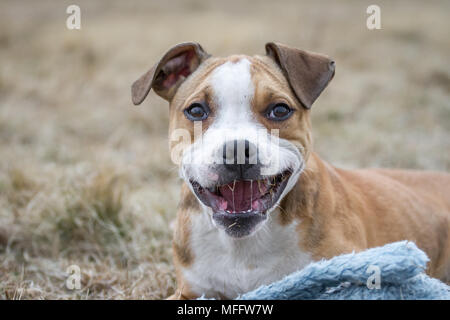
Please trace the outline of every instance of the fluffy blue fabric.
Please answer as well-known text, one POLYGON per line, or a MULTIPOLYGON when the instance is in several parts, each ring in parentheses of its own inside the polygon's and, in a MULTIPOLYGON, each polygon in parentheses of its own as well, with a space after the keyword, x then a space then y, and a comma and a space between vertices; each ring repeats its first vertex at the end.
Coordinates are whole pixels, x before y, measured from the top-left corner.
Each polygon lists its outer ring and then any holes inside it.
POLYGON ((329 260, 324 260, 310 264, 303 269, 285 277, 284 279, 240 296, 239 299, 256 299, 260 300, 273 299, 379 299, 440 299, 450 300, 450 287, 436 279, 431 278, 424 273, 428 259, 425 253, 419 249, 413 242, 401 241, 356 253, 347 254, 335 257, 329 260), (379 270, 379 288, 377 288, 375 278, 379 270))

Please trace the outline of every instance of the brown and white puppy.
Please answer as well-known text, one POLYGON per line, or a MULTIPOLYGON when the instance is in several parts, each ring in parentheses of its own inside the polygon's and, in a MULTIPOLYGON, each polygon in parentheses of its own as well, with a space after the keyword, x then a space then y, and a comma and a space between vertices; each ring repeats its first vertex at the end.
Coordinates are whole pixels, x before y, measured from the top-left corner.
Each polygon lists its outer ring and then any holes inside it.
POLYGON ((180 174, 184 181, 182 189, 173 244, 178 290, 172 298, 195 298, 202 295, 207 297, 230 298, 277 280, 315 260, 406 239, 413 241, 428 254, 431 260, 428 269, 429 274, 448 281, 450 274, 450 175, 445 173, 377 169, 347 170, 336 168, 323 161, 313 152, 310 113, 311 106, 333 77, 335 65, 328 57, 274 43, 267 43, 265 56, 236 55, 225 58, 212 58, 198 43, 182 43, 169 50, 157 64, 132 85, 132 100, 139 105, 151 89, 170 102, 170 120, 171 152, 180 154, 180 174), (179 144, 179 137, 184 137, 185 144, 179 144))

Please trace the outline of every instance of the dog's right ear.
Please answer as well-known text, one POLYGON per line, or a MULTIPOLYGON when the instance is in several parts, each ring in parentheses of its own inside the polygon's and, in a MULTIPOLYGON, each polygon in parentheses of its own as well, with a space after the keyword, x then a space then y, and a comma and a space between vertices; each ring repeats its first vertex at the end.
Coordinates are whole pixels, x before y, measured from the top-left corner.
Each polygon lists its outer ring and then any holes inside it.
POLYGON ((155 64, 152 68, 132 84, 132 101, 136 106, 142 103, 152 88, 158 95, 167 100, 171 101, 177 89, 184 80, 197 69, 200 64, 210 56, 203 49, 198 43, 190 42, 179 44, 169 50, 158 63, 155 64))

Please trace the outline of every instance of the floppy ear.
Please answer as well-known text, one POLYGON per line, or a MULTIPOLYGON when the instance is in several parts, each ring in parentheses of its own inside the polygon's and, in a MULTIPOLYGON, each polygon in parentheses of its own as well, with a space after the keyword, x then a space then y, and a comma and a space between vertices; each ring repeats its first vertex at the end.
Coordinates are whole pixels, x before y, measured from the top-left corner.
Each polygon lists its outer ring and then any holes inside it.
POLYGON ((334 76, 335 70, 335 62, 323 55, 293 48, 280 44, 271 42, 266 44, 266 54, 272 58, 279 65, 283 72, 296 96, 305 108, 309 109, 334 76))
POLYGON ((184 80, 197 69, 200 64, 209 57, 209 56, 198 43, 190 42, 179 44, 169 50, 158 63, 157 63, 148 71, 133 83, 131 90, 132 94, 132 101, 136 106, 142 103, 152 88, 161 97, 169 101, 173 98, 177 89, 184 80))

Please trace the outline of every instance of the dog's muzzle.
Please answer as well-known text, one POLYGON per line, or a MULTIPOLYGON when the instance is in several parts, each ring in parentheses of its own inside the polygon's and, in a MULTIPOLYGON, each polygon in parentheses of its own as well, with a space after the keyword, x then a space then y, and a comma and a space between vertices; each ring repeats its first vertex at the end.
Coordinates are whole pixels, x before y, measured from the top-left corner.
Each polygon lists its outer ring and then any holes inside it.
POLYGON ((231 158, 229 152, 223 151, 223 157, 224 163, 211 166, 209 171, 214 173, 217 178, 213 186, 203 186, 195 180, 189 180, 196 195, 201 202, 212 209, 214 222, 231 236, 239 238, 251 234, 261 222, 267 219, 267 211, 276 204, 287 184, 288 179, 292 172, 288 169, 271 176, 265 176, 261 174, 262 165, 258 160, 257 149, 246 140, 241 159, 235 147, 231 158))

